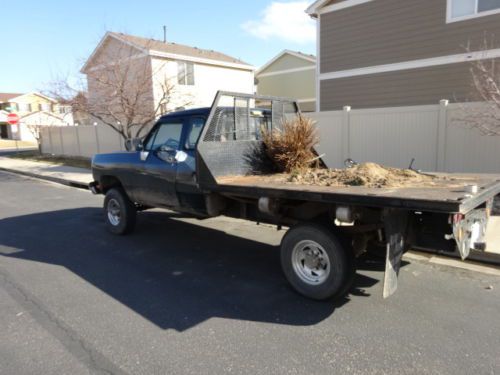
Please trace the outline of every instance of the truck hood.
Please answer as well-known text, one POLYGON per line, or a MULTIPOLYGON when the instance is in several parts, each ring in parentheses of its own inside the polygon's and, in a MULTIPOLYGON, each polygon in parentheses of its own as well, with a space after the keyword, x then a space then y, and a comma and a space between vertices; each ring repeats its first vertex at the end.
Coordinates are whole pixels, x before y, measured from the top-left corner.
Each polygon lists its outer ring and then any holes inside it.
POLYGON ((135 151, 130 152, 126 151, 117 152, 102 154, 97 154, 93 157, 92 162, 92 169, 106 169, 120 166, 121 165, 128 165, 132 163, 137 163, 139 160, 139 152, 135 151))

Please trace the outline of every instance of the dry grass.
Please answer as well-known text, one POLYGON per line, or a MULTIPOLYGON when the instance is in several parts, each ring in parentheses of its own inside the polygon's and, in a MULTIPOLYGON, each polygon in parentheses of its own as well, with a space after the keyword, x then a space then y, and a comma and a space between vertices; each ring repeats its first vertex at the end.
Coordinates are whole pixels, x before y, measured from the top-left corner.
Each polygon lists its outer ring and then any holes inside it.
POLYGON ((268 156, 274 164, 278 172, 290 173, 305 169, 311 166, 316 160, 316 155, 313 149, 317 144, 319 140, 314 122, 310 119, 300 115, 292 120, 285 120, 281 129, 275 129, 271 132, 264 129, 262 132, 266 152, 268 156))
MULTIPOLYGON (((16 142, 15 140, 5 139, 0 139, 0 149, 3 148, 16 148, 16 142)), ((36 142, 21 141, 17 141, 17 147, 21 148, 25 148, 30 147, 36 148, 38 147, 36 142)))
POLYGON ((73 167, 89 169, 91 168, 91 162, 90 158, 81 157, 61 156, 44 154, 42 155, 36 152, 21 152, 23 153, 9 155, 8 157, 16 159, 20 159, 32 161, 36 161, 59 165, 63 165, 73 167))

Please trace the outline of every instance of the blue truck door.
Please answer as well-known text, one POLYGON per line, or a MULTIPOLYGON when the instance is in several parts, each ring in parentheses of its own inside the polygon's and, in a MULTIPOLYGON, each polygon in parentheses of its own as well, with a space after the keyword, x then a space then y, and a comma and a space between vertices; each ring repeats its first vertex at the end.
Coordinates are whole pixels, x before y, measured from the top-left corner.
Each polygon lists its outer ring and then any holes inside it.
POLYGON ((184 119, 179 117, 166 120, 156 125, 154 130, 147 139, 140 156, 143 161, 141 171, 137 178, 139 179, 137 185, 141 187, 136 193, 139 202, 147 205, 169 207, 174 207, 178 206, 178 201, 176 189, 177 161, 175 157, 180 148, 184 119))

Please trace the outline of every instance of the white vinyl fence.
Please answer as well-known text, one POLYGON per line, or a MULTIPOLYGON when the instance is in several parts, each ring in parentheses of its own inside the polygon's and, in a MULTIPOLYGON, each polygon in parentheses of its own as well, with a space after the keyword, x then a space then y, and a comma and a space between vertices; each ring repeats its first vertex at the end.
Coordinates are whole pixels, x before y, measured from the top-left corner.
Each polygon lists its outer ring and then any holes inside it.
POLYGON ((98 126, 83 126, 61 127, 48 127, 43 129, 41 133, 42 145, 42 152, 50 154, 73 156, 92 157, 94 154, 125 150, 123 138, 108 126, 100 125, 98 126))
POLYGON ((324 155, 325 161, 330 168, 343 167, 345 159, 350 158, 358 162, 366 162, 370 161, 396 167, 407 168, 415 158, 414 168, 431 171, 474 173, 500 173, 500 136, 486 136, 462 121, 464 112, 471 108, 477 109, 478 104, 449 104, 445 100, 438 105, 352 110, 347 107, 342 111, 322 112, 309 115, 317 122, 320 138, 319 153, 324 155))
MULTIPOLYGON (((407 168, 414 157, 414 168, 431 171, 485 173, 500 173, 500 136, 485 136, 459 121, 462 112, 474 104, 450 104, 443 101, 436 105, 390 108, 351 110, 347 107, 342 111, 336 111, 307 114, 317 122, 320 134, 320 145, 318 149, 329 167, 342 167, 347 157, 359 162, 371 161, 390 166, 407 168)), ((101 153, 124 150, 123 139, 109 127, 100 126, 50 127, 42 130, 42 151, 46 153, 90 157, 96 153, 101 153)))

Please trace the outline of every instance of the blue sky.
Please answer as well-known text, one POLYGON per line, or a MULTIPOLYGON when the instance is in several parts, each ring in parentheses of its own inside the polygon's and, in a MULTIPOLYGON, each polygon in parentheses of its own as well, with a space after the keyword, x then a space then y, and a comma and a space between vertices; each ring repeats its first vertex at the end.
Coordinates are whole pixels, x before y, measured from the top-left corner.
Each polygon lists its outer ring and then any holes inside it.
POLYGON ((4 11, 2 18, 2 57, 0 61, 0 92, 24 92, 44 89, 51 80, 66 76, 75 77, 83 63, 107 30, 123 32, 158 39, 163 37, 162 25, 168 26, 167 37, 169 41, 221 51, 259 67, 283 49, 289 49, 311 53, 315 52, 314 23, 303 12, 311 0, 263 0, 241 1, 228 0, 212 1, 177 1, 171 0, 163 1, 143 0, 139 1, 93 0, 73 2, 58 0, 37 1, 25 0, 8 9, 8 17, 4 11))

